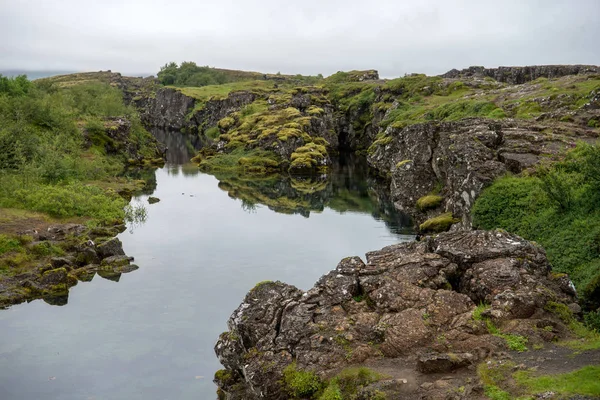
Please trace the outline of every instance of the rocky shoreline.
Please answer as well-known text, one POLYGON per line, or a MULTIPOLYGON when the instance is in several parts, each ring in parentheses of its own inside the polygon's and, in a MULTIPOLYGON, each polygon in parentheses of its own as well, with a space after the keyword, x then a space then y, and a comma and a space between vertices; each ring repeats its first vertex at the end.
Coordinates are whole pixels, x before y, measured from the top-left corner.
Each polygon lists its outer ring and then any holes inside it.
POLYGON ((4 308, 21 303, 41 299, 52 305, 67 305, 69 288, 76 285, 79 281, 88 282, 97 274, 103 278, 118 281, 122 273, 127 273, 135 270, 139 267, 132 264, 133 258, 125 255, 121 242, 115 235, 125 230, 125 225, 92 229, 80 224, 67 223, 69 224, 53 224, 42 230, 34 228, 19 232, 20 237, 27 238, 28 243, 24 246, 29 249, 59 249, 61 256, 52 256, 46 257, 47 263, 42 263, 26 272, 5 278, 0 281, 0 308, 4 308))
POLYGON ((357 257, 344 258, 334 270, 323 276, 307 293, 281 282, 264 282, 252 289, 228 321, 229 331, 221 335, 214 349, 225 370, 215 375, 221 399, 290 399, 282 374, 288 366, 313 373, 324 383, 344 368, 369 362, 376 368, 386 360, 405 372, 405 388, 398 391, 398 381, 381 382, 363 388, 361 398, 367 398, 370 391, 376 389, 393 398, 444 398, 451 389, 468 388, 460 398, 478 398, 483 395, 481 386, 477 384, 473 366, 489 357, 504 357, 517 340, 530 348, 572 336, 560 313, 580 313, 572 285, 566 276, 553 274, 542 248, 514 235, 501 231, 458 231, 425 238, 421 242, 393 245, 367 254, 366 263, 357 257), (447 374, 463 368, 471 371, 442 389, 415 383, 423 381, 423 375, 447 374))

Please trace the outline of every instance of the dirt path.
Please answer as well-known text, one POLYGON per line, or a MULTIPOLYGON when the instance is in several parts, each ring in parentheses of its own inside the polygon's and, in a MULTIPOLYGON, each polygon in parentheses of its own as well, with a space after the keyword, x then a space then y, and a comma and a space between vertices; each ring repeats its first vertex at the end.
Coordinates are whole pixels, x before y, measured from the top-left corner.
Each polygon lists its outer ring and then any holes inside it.
POLYGON ((590 365, 600 365, 600 350, 590 350, 582 352, 577 352, 564 346, 560 346, 555 344, 548 344, 542 349, 519 353, 515 352, 512 353, 513 361, 517 364, 524 364, 528 369, 531 368, 537 369, 536 375, 560 374, 570 372, 584 367, 590 365))

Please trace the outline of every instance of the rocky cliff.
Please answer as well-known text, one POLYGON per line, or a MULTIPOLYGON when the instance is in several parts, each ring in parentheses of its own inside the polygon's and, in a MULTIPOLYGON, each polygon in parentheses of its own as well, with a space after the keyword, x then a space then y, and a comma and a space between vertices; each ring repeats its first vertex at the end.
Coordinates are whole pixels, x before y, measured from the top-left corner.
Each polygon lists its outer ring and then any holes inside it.
MULTIPOLYGON (((214 349, 226 370, 216 375, 222 399, 286 399, 291 397, 282 372, 289 368, 312 372, 323 382, 333 377, 343 368, 357 363, 371 365, 376 370, 384 360, 405 373, 405 388, 376 386, 387 393, 407 399, 418 398, 429 391, 428 386, 421 387, 421 383, 432 379, 428 374, 445 373, 476 363, 491 355, 497 355, 509 349, 506 339, 518 338, 529 346, 568 336, 568 329, 553 310, 577 308, 574 291, 566 277, 552 275, 543 249, 507 232, 464 231, 444 234, 417 242, 390 246, 367 254, 366 263, 356 256, 343 259, 335 269, 322 277, 307 293, 281 282, 261 283, 251 290, 228 322, 229 331, 221 335, 214 349), (477 304, 490 304, 483 308, 477 304)), ((459 398, 477 398, 477 388, 465 378, 459 386, 468 385, 468 394, 459 398)), ((365 387, 363 398, 368 398, 369 387, 365 387)))
MULTIPOLYGON (((413 75, 389 81, 379 80, 376 71, 358 71, 334 74, 319 85, 299 87, 269 80, 201 88, 160 88, 152 95, 136 100, 146 125, 197 133, 206 147, 213 149, 198 159, 208 170, 212 167, 209 158, 226 156, 236 150, 250 153, 257 149, 272 155, 268 161, 241 168, 299 171, 315 170, 330 165, 330 155, 340 150, 377 152, 372 164, 384 175, 392 175, 396 168, 383 165, 382 158, 388 158, 388 164, 426 156, 422 154, 397 160, 396 154, 376 150, 406 128, 410 131, 429 130, 427 137, 453 135, 452 129, 467 130, 469 125, 486 124, 520 131, 521 139, 527 141, 529 134, 555 132, 564 137, 558 141, 569 142, 565 136, 573 136, 570 142, 599 135, 597 130, 589 130, 600 124, 598 96, 598 66, 551 66, 485 68, 474 67, 461 71, 453 70, 439 77, 413 75), (489 122, 469 122, 440 125, 440 122, 460 120, 471 117, 488 118, 489 122)), ((521 170, 508 150, 511 144, 498 142, 499 150, 511 165, 508 170, 521 170)), ((453 146, 445 151, 457 155, 468 148, 453 146)), ((527 146, 523 145, 514 154, 527 154, 527 146)), ((534 159, 526 155, 518 155, 519 160, 534 159)), ((550 148, 558 140, 549 138, 550 148)), ((252 157, 246 157, 245 161, 257 161, 252 157)), ((435 174, 438 180, 442 178, 439 171, 435 174)), ((408 195, 414 198, 421 192, 408 195)), ((456 212, 461 218, 465 212, 456 212)))
POLYGON ((541 77, 551 79, 571 75, 590 73, 600 73, 600 67, 591 65, 540 65, 538 66, 508 67, 490 68, 486 68, 482 66, 472 66, 462 70, 453 69, 440 76, 447 78, 476 77, 488 77, 500 82, 512 84, 521 84, 535 80, 541 77))
POLYGON ((370 165, 391 178, 390 191, 397 208, 411 213, 419 224, 442 212, 450 212, 460 220, 452 229, 471 229, 470 209, 483 189, 496 178, 509 172, 516 174, 533 167, 540 163, 559 159, 566 150, 575 146, 578 141, 597 141, 597 132, 573 126, 550 126, 530 121, 508 120, 497 121, 488 119, 468 118, 457 122, 416 124, 400 129, 390 127, 385 132, 387 140, 375 145, 368 158, 370 165), (434 191, 440 195, 440 204, 425 210, 418 210, 416 206, 418 200, 434 191))

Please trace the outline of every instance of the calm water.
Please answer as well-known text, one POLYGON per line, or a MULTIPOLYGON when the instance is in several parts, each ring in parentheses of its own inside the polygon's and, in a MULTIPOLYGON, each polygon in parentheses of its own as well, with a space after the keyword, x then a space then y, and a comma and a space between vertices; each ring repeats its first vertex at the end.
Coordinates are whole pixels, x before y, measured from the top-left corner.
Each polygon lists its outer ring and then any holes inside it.
POLYGON ((409 222, 392 209, 374 183, 365 178, 364 168, 353 160, 342 160, 332 175, 306 179, 276 178, 251 180, 229 175, 216 177, 200 173, 191 165, 179 165, 191 149, 189 144, 158 134, 169 146, 169 164, 156 172, 156 188, 153 195, 162 199, 158 204, 147 205, 147 195, 133 199, 133 204, 146 204, 148 218, 144 224, 132 227, 120 236, 127 254, 134 256, 141 269, 122 276, 117 283, 97 276, 90 283, 81 283, 71 289, 68 304, 62 307, 52 306, 40 300, 0 311, 0 399, 79 399, 83 400, 100 399, 216 399, 212 376, 220 368, 212 348, 220 332, 226 330, 226 320, 254 284, 263 280, 281 280, 307 290, 323 274, 334 268, 342 257, 364 253, 412 237, 402 234, 409 222))

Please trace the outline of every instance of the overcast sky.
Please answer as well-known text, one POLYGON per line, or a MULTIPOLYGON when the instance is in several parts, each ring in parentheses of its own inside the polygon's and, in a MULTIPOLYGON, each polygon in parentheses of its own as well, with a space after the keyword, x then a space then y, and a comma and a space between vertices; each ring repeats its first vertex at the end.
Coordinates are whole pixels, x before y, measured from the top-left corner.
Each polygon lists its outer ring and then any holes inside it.
POLYGON ((156 73, 161 66, 170 61, 193 61, 200 65, 276 73, 329 74, 342 70, 375 68, 386 78, 413 72, 440 74, 450 69, 478 65, 484 66, 581 63, 600 65, 600 0, 464 0, 460 1, 438 0, 305 0, 297 1, 261 0, 0 0, 0 69, 92 71, 109 69, 125 73, 156 73))

